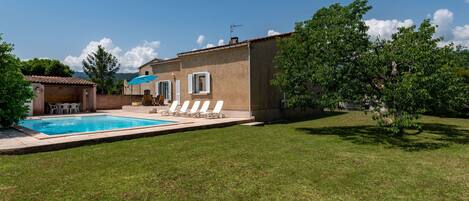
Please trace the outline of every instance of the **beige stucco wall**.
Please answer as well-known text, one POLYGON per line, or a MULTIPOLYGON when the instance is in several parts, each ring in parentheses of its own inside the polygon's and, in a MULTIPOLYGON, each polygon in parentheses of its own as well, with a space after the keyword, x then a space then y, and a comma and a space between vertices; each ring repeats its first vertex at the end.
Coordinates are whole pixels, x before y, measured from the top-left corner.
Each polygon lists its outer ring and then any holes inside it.
POLYGON ((273 40, 268 40, 252 42, 250 46, 251 57, 250 60, 251 76, 250 74, 251 84, 251 107, 253 111, 270 110, 278 110, 281 106, 282 94, 279 89, 271 84, 271 81, 274 77, 275 70, 274 65, 274 59, 276 52, 276 39, 271 39, 273 40))
POLYGON ((44 114, 45 109, 44 106, 44 89, 45 89, 44 85, 37 83, 32 83, 32 88, 34 93, 33 102, 33 115, 39 115, 44 114))
MULTIPOLYGON (((184 56, 180 56, 181 64, 181 70, 176 79, 181 79, 181 100, 210 100, 215 101, 220 100, 224 100, 224 110, 228 110, 249 111, 249 73, 248 68, 249 64, 248 60, 249 56, 247 46, 241 46, 232 48, 196 54, 184 56), (206 71, 211 74, 211 93, 208 95, 203 95, 189 94, 188 91, 187 75, 191 73, 200 72, 204 72, 206 71)), ((212 108, 214 105, 213 101, 212 108)))

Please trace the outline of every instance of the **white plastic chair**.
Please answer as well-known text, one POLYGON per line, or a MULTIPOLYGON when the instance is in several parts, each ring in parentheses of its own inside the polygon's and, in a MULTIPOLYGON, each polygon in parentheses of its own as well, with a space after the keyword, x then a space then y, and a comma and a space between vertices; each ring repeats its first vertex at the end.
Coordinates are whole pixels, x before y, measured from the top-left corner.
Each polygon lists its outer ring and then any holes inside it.
POLYGON ((188 108, 190 104, 190 101, 184 101, 184 102, 180 109, 178 110, 180 111, 176 111, 174 115, 177 116, 179 116, 183 114, 187 113, 188 108))
POLYGON ((57 105, 55 104, 49 104, 50 114, 52 115, 53 114, 57 114, 58 113, 58 109, 59 109, 57 105))
POLYGON ((208 112, 208 109, 210 105, 210 101, 204 101, 204 102, 201 108, 197 113, 192 116, 195 117, 199 117, 206 116, 208 112))
POLYGON ((207 113, 206 116, 208 118, 223 118, 225 115, 221 112, 222 110, 222 106, 223 108, 224 101, 217 101, 217 102, 212 112, 207 113))
POLYGON ((70 105, 70 113, 79 113, 79 103, 73 103, 71 104, 70 105))
POLYGON ((61 114, 69 114, 70 112, 70 104, 68 103, 62 103, 64 104, 60 104, 60 108, 61 114))
POLYGON ((169 109, 161 112, 162 117, 163 116, 167 116, 172 115, 176 112, 176 109, 178 105, 178 101, 173 101, 169 109))

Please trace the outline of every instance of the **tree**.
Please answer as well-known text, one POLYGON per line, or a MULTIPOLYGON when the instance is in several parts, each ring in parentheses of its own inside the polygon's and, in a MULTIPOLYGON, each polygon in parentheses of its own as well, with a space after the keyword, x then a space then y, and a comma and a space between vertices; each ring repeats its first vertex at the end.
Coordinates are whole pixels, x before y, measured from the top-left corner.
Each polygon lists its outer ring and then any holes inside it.
POLYGON ((107 94, 111 92, 114 82, 115 73, 119 70, 119 66, 117 58, 110 53, 106 52, 102 46, 98 46, 98 48, 96 52, 89 54, 85 60, 83 60, 83 69, 90 79, 97 84, 97 94, 107 94))
POLYGON ((407 28, 400 28, 398 32, 393 35, 391 40, 377 41, 373 46, 371 50, 362 56, 363 66, 352 69, 348 75, 348 82, 357 83, 358 89, 351 92, 361 95, 356 101, 363 100, 370 104, 375 111, 375 118, 380 124, 388 127, 393 133, 403 135, 405 128, 418 127, 414 120, 424 113, 431 110, 450 111, 462 106, 467 100, 464 96, 464 85, 462 80, 455 75, 451 68, 451 62, 447 59, 453 50, 452 46, 437 47, 442 38, 434 38, 435 28, 428 19, 423 21, 418 29, 415 25, 407 28))
POLYGON ((30 83, 25 80, 24 77, 20 71, 20 61, 11 52, 13 49, 12 45, 4 42, 0 34, 0 72, 1 76, 0 83, 0 125, 4 127, 8 127, 22 119, 23 119, 27 116, 28 108, 25 104, 33 98, 33 93, 30 87, 30 83))
POLYGON ((378 121, 378 125, 385 127, 395 134, 403 135, 405 128, 418 127, 414 120, 426 111, 452 111, 468 102, 467 88, 451 68, 453 62, 449 60, 453 47, 448 46, 443 48, 437 47, 441 39, 434 37, 435 29, 428 20, 423 21, 418 29, 414 26, 407 28, 400 28, 398 32, 393 35, 391 40, 379 40, 371 42, 366 33, 367 29, 361 17, 370 9, 365 0, 356 0, 347 6, 341 6, 337 4, 319 10, 312 19, 296 25, 295 31, 290 38, 280 41, 276 61, 279 70, 272 83, 278 86, 287 94, 287 105, 291 107, 317 107, 335 109, 338 103, 342 101, 369 105, 374 112, 373 118, 378 121))
POLYGON ((64 64, 57 60, 47 59, 41 59, 35 58, 30 60, 24 61, 21 62, 21 70, 24 75, 39 75, 52 76, 67 77, 71 77, 74 73, 69 66, 64 64))
POLYGON ((116 79, 110 91, 109 92, 110 94, 119 95, 123 94, 124 82, 124 80, 122 79, 116 79))
POLYGON ((366 32, 367 28, 365 24, 362 20, 364 14, 371 9, 366 0, 357 0, 346 6, 342 6, 339 4, 334 4, 329 7, 321 9, 315 13, 312 19, 302 22, 296 24, 295 31, 291 37, 279 41, 277 54, 275 60, 279 73, 276 74, 272 83, 280 88, 286 95, 288 99, 286 103, 290 107, 298 107, 305 108, 309 107, 330 108, 334 108, 342 99, 340 94, 343 74, 346 69, 359 65, 359 56, 368 50, 370 43, 366 32))

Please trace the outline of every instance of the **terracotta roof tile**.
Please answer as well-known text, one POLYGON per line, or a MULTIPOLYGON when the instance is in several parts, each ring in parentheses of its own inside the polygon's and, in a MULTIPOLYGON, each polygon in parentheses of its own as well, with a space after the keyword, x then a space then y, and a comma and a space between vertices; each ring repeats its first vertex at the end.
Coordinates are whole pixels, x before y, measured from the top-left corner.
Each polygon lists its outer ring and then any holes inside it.
POLYGON ((90 81, 78 78, 72 77, 63 77, 45 76, 41 76, 34 75, 30 76, 25 76, 26 80, 27 80, 33 83, 49 84, 53 84, 72 85, 95 85, 95 83, 90 81))

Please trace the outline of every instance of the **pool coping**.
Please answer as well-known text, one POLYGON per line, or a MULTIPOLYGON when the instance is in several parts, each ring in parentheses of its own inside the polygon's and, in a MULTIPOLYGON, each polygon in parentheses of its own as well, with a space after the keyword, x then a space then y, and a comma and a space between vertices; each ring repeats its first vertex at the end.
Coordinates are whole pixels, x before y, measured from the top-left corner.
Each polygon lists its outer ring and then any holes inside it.
MULTIPOLYGON (((167 120, 181 122, 187 122, 194 121, 194 123, 174 124, 162 127, 139 128, 120 131, 110 131, 102 132, 102 135, 87 134, 79 135, 69 135, 57 138, 51 138, 40 140, 16 129, 11 129, 11 136, 5 147, 0 147, 0 155, 17 155, 52 151, 65 149, 88 145, 135 139, 140 138, 157 136, 196 130, 215 128, 220 128, 247 123, 254 121, 254 117, 248 118, 232 118, 212 119, 208 120, 203 118, 199 119, 180 117, 171 117, 167 120), (9 141, 13 144, 8 145, 9 141)), ((110 110, 111 111, 101 111, 109 115, 127 117, 136 117, 140 118, 143 116, 140 114, 110 110)), ((161 116, 156 116, 149 114, 144 117, 150 119, 159 119, 166 120, 167 117, 161 116)), ((79 116, 87 116, 90 114, 82 115, 79 116)), ((50 116, 42 116, 45 118, 50 116)), ((92 115, 98 114, 97 112, 92 115)))
MULTIPOLYGON (((50 135, 30 129, 21 125, 17 125, 13 126, 13 128, 33 137, 40 140, 56 138, 73 136, 82 135, 90 135, 106 133, 110 132, 123 131, 141 129, 156 127, 173 126, 173 125, 186 124, 195 123, 191 121, 173 121, 173 123, 169 123, 157 125, 143 126, 124 128, 95 131, 83 132, 79 132, 63 134, 55 135, 50 135)), ((33 117, 27 119, 36 120, 56 118, 84 117, 97 116, 105 116, 103 115, 128 118, 132 118, 148 120, 155 120, 157 119, 142 118, 130 117, 122 115, 108 114, 96 114, 92 115, 68 115, 59 117, 55 116, 33 117)), ((164 121, 171 121, 169 120, 161 120, 164 121)))

